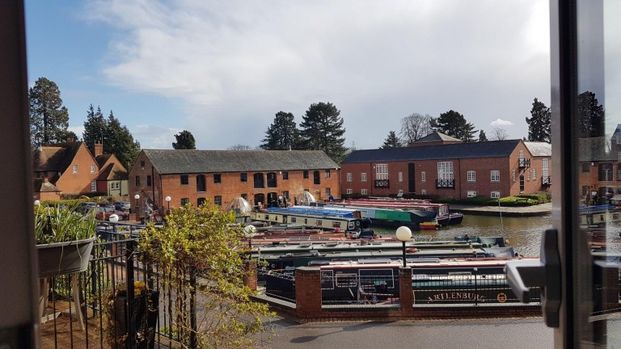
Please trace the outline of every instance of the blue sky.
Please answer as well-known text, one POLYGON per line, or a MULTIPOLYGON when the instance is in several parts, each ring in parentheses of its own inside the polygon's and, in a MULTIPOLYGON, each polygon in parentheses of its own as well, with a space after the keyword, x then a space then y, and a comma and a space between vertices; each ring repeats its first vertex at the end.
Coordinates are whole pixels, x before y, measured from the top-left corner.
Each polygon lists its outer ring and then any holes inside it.
POLYGON ((91 0, 87 1, 26 1, 29 76, 31 84, 42 75, 58 83, 70 115, 70 126, 79 133, 89 104, 100 105, 105 113, 112 109, 145 148, 169 148, 176 132, 187 128, 196 136, 198 147, 204 149, 224 149, 235 144, 258 145, 275 113, 281 110, 293 112, 298 123, 310 103, 330 100, 340 109, 345 120, 347 147, 353 143, 359 148, 379 147, 390 130, 398 130, 401 118, 413 112, 435 116, 450 109, 456 110, 489 135, 494 127, 503 127, 512 138, 527 136, 525 119, 535 96, 549 105, 549 78, 548 3, 544 0, 515 0, 498 2, 493 0, 396 0, 384 2, 360 0, 325 0, 303 1, 266 0, 250 2, 241 0, 91 0))

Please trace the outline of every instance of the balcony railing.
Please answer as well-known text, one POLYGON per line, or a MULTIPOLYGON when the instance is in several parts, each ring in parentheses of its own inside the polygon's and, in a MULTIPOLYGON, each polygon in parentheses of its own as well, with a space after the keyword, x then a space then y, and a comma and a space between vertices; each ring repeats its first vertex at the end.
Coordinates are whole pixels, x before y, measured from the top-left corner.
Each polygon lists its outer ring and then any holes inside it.
POLYGON ((543 176, 542 179, 542 185, 545 186, 550 186, 551 184, 551 177, 549 176, 543 176))
POLYGON ((437 179, 436 182, 436 188, 454 188, 455 186, 455 180, 453 179, 437 179))
POLYGON ((521 169, 530 167, 530 159, 523 158, 519 158, 518 161, 518 167, 521 168, 521 169))
POLYGON ((380 180, 375 180, 374 183, 375 188, 389 188, 390 186, 389 180, 387 179, 378 179, 380 180))

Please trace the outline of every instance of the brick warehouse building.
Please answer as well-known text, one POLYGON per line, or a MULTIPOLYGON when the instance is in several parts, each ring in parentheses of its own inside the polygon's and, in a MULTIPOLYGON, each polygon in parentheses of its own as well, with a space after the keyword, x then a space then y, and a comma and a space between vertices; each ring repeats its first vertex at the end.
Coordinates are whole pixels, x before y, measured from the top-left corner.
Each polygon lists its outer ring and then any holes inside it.
POLYGON ((341 190, 344 196, 351 195, 368 195, 381 196, 394 195, 400 192, 422 195, 458 199, 478 196, 493 197, 500 197, 524 193, 531 193, 549 190, 550 182, 551 154, 550 145, 546 143, 524 142, 520 140, 510 140, 468 143, 456 142, 451 138, 447 143, 442 141, 401 148, 365 150, 354 151, 348 155, 341 165, 341 190))
POLYGON ((136 193, 140 195, 138 212, 142 214, 145 202, 153 203, 156 208, 167 208, 165 196, 171 196, 170 207, 174 208, 186 203, 198 205, 207 200, 220 205, 228 205, 233 199, 241 196, 247 199, 251 204, 256 205, 260 202, 265 205, 275 202, 280 195, 292 201, 305 191, 309 191, 318 199, 328 199, 330 195, 340 198, 339 181, 339 166, 322 151, 273 151, 251 150, 238 151, 226 150, 145 150, 141 151, 131 167, 129 175, 129 191, 132 204, 137 204, 133 199, 136 193))

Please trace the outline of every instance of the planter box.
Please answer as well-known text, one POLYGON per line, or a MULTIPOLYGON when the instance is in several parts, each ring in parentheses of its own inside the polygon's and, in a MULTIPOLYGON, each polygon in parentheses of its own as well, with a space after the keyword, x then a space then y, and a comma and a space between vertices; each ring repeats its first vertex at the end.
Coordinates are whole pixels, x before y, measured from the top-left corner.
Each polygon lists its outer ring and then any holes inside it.
POLYGON ((44 244, 37 245, 39 273, 40 278, 85 271, 87 269, 90 258, 93 245, 95 238, 79 240, 56 243, 44 244))

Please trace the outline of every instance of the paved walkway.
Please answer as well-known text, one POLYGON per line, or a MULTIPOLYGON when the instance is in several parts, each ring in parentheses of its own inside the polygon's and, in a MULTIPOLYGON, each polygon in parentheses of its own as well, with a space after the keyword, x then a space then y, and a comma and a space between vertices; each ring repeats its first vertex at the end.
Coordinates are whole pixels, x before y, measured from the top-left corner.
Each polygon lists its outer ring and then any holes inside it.
POLYGON ((358 322, 330 322, 299 324, 280 318, 272 322, 275 336, 269 346, 274 349, 287 348, 301 348, 342 349, 353 348, 357 349, 400 348, 453 348, 474 349, 521 348, 536 349, 553 347, 553 330, 545 327, 542 318, 456 320, 416 320, 385 322, 364 321, 358 322))
POLYGON ((501 212, 503 216, 538 216, 550 214, 552 209, 552 203, 546 203, 544 204, 522 207, 475 206, 467 205, 450 205, 450 210, 466 214, 477 215, 485 215, 498 216, 501 212))

